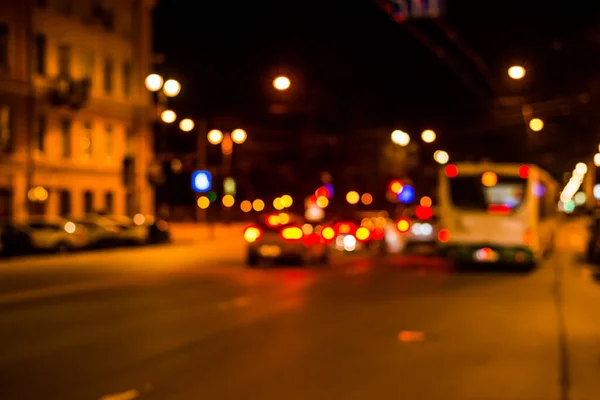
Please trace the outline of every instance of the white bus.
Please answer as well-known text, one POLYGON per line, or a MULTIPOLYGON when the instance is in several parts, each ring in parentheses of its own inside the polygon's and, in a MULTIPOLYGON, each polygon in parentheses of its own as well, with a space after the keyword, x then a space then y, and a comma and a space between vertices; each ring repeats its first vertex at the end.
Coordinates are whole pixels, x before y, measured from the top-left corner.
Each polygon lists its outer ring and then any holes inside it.
POLYGON ((440 169, 438 192, 438 199, 440 210, 440 227, 438 239, 441 254, 458 263, 483 262, 518 264, 529 267, 535 267, 546 254, 553 249, 557 217, 558 183, 545 171, 534 165, 502 164, 480 162, 452 164, 440 169))

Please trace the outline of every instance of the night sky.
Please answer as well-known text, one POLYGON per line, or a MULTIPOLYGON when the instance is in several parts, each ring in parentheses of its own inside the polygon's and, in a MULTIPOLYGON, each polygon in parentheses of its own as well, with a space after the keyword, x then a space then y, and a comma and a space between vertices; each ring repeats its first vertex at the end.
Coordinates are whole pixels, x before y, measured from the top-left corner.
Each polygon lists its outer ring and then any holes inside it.
MULTIPOLYGON (((298 181, 313 181, 321 169, 350 174, 353 181, 370 182, 369 165, 374 165, 393 128, 405 130, 417 141, 423 129, 432 128, 439 134, 436 147, 448 150, 454 160, 489 157, 495 160, 538 162, 558 174, 583 157, 592 157, 599 139, 596 112, 600 73, 600 23, 593 2, 578 2, 576 7, 565 1, 501 1, 448 0, 444 19, 396 23, 372 0, 339 1, 307 0, 302 2, 266 1, 206 1, 162 0, 155 11, 155 51, 166 56, 157 71, 180 80, 184 89, 172 105, 181 114, 208 119, 210 126, 226 130, 242 126, 248 131, 248 142, 240 147, 236 159, 237 168, 262 171, 277 166, 294 170, 288 175, 303 175, 284 179, 292 186, 298 181), (533 110, 547 122, 543 137, 528 138, 518 107, 498 107, 498 98, 523 95, 527 103, 542 104, 533 110), (521 63, 529 70, 526 79, 515 84, 505 77, 508 66, 521 63), (293 87, 284 94, 274 92, 270 81, 280 73, 291 77, 293 87), (270 105, 284 103, 293 111, 285 116, 268 113, 270 105), (365 174, 350 171, 360 155, 365 174), (301 142, 333 141, 306 149, 301 142), (308 130, 315 135, 302 136, 308 130)), ((218 152, 210 156, 218 162, 218 152)), ((182 138, 181 148, 188 146, 182 138)))

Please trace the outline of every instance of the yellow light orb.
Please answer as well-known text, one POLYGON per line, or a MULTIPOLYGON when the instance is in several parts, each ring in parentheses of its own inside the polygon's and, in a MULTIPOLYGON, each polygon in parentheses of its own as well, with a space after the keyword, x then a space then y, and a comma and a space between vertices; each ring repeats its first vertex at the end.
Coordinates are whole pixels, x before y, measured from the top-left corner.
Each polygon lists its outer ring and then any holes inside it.
POLYGON ((288 208, 292 206, 293 202, 293 198, 291 196, 286 194, 286 195, 281 196, 281 201, 284 207, 288 208))
POLYGON ((436 139, 436 133, 432 130, 426 130, 422 132, 421 139, 422 137, 423 142, 428 143, 433 143, 436 139))
POLYGON ((360 195, 355 191, 351 191, 347 193, 346 198, 347 202, 350 204, 356 204, 358 203, 360 199, 360 195))
POLYGON ((205 196, 202 196, 198 198, 197 203, 198 207, 202 209, 206 209, 208 208, 210 204, 210 200, 209 198, 205 196))
POLYGON ((442 150, 439 150, 434 153, 434 160, 440 164, 443 165, 449 162, 449 157, 448 153, 442 150))
POLYGON ((252 204, 253 209, 257 212, 260 212, 264 210, 265 206, 265 204, 263 200, 259 199, 255 199, 252 204))
POLYGON ((173 97, 177 96, 180 92, 181 88, 181 86, 179 82, 173 79, 170 79, 165 82, 164 81, 163 90, 164 94, 169 97, 173 97))
POLYGON ((161 76, 157 74, 151 74, 146 77, 145 82, 146 89, 152 92, 156 92, 160 90, 162 88, 164 80, 163 80, 162 76, 161 76))
POLYGON ((329 204, 329 200, 326 198, 328 197, 320 196, 316 199, 316 204, 321 208, 326 208, 329 204))
POLYGON ((290 216, 286 213, 280 213, 278 216, 278 218, 279 224, 283 225, 288 224, 290 220, 290 216))
POLYGON ((176 120, 177 116, 177 115, 174 111, 170 110, 164 110, 161 114, 161 120, 166 123, 168 124, 172 123, 176 120))
POLYGON ((273 207, 277 210, 283 210, 285 207, 280 197, 278 197, 273 200, 273 207))
POLYGON ((290 79, 284 76, 280 76, 276 78, 275 78, 273 82, 273 87, 278 90, 283 91, 288 89, 291 85, 290 79))
POLYGON ((220 144, 223 139, 223 134, 220 130, 216 129, 212 129, 214 130, 209 131, 207 136, 208 142, 214 145, 220 144))
POLYGON ((530 129, 535 132, 537 132, 541 131, 544 127, 544 123, 541 119, 537 118, 534 118, 530 120, 529 125, 530 129))
POLYGON ((521 66, 511 66, 508 70, 508 74, 511 79, 518 80, 522 79, 526 74, 526 69, 521 66))
POLYGON ((187 118, 182 120, 181 120, 179 124, 179 128, 184 132, 189 132, 193 130, 195 125, 192 119, 187 118))
POLYGON ((400 130, 396 130, 392 132, 391 137, 392 142, 403 147, 408 145, 410 142, 410 137, 407 133, 400 130))
POLYGON ((594 156, 593 160, 594 164, 598 167, 600 167, 600 153, 596 153, 594 156))
POLYGON ((224 197, 223 195, 222 202, 223 206, 227 207, 228 208, 233 206, 235 202, 235 198, 231 195, 225 195, 224 197))
POLYGON ((241 129, 235 129, 231 134, 231 138, 233 142, 237 144, 241 144, 245 142, 247 138, 247 134, 245 130, 241 129))

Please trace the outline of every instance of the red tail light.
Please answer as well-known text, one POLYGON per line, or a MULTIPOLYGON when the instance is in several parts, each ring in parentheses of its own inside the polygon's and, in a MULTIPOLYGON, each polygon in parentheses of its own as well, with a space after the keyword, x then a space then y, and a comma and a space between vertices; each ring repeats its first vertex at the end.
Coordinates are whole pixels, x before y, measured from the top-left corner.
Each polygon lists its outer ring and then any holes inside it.
POLYGON ((383 229, 379 227, 375 227, 372 232, 371 237, 373 240, 380 240, 384 239, 385 233, 384 229, 383 229))
POLYGON ((398 230, 402 233, 405 233, 409 231, 411 226, 409 220, 404 218, 401 218, 396 222, 396 226, 398 230))
POLYGON ((488 214, 490 214, 507 215, 511 213, 511 208, 505 205, 496 205, 490 204, 492 205, 488 205, 487 210, 488 214))
POLYGON ((280 233, 282 239, 290 241, 298 241, 303 239, 304 235, 303 231, 302 231, 301 227, 297 226, 290 226, 283 228, 280 233))
POLYGON ((356 226, 352 223, 346 222, 339 222, 341 223, 337 223, 334 227, 335 232, 339 234, 354 234, 356 230, 356 226))
POLYGON ((447 229, 443 229, 439 231, 438 236, 438 240, 443 243, 445 243, 449 241, 450 239, 450 233, 447 229))
POLYGON ((254 226, 248 226, 244 231, 244 237, 246 241, 250 243, 254 242, 258 240, 262 237, 262 232, 258 227, 254 226))

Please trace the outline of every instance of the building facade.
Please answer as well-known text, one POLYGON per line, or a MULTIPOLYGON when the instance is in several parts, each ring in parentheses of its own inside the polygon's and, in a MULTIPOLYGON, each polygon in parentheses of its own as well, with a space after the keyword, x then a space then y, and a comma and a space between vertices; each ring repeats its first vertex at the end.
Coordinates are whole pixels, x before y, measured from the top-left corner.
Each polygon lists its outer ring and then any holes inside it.
POLYGON ((105 210, 115 214, 153 213, 153 190, 147 178, 152 156, 151 99, 144 86, 144 79, 150 71, 152 59, 152 16, 153 0, 0 0, 0 217, 21 219, 29 215, 81 215, 87 212, 105 210))

